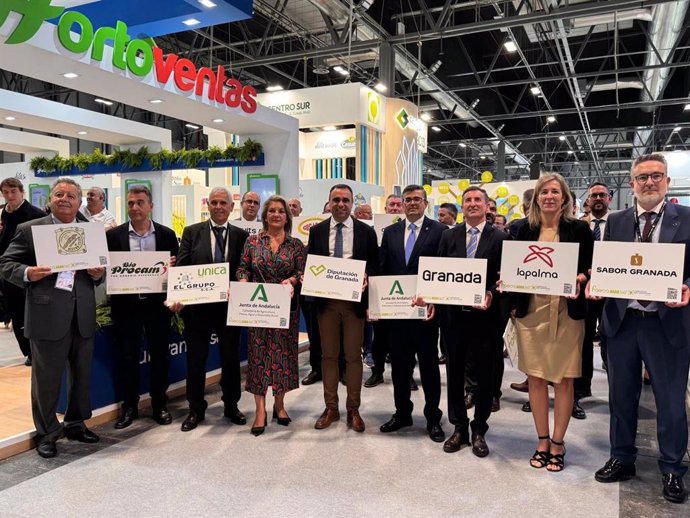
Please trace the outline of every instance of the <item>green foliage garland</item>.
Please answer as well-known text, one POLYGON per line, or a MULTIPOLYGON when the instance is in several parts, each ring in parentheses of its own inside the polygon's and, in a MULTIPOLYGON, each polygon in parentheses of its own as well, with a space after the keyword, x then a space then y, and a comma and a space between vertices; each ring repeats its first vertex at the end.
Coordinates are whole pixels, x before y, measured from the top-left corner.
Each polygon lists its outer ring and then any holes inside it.
POLYGON ((156 153, 150 153, 145 145, 137 151, 125 150, 115 150, 112 155, 105 155, 98 149, 90 154, 77 154, 67 158, 56 156, 51 158, 43 157, 36 157, 31 160, 30 167, 34 172, 43 171, 48 173, 63 172, 76 168, 80 171, 86 171, 91 165, 102 164, 109 166, 121 164, 128 169, 138 168, 148 159, 153 170, 161 170, 164 163, 182 162, 187 168, 194 168, 202 161, 207 161, 210 166, 219 160, 236 160, 241 163, 254 160, 262 153, 263 148, 261 143, 248 138, 241 146, 230 145, 225 149, 213 146, 206 150, 194 149, 183 149, 176 151, 162 150, 156 153))

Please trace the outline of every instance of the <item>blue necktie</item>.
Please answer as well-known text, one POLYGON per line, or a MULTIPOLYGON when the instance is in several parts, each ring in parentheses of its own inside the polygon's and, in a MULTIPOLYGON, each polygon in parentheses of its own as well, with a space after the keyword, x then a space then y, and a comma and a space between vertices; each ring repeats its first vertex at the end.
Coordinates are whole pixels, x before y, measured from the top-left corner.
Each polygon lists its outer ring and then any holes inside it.
POLYGON ((601 233, 600 224, 604 222, 604 220, 600 219, 595 219, 593 220, 594 224, 593 235, 595 241, 600 241, 601 239, 601 233))
POLYGON ((336 223, 336 231, 334 251, 334 257, 341 258, 343 257, 343 230, 342 232, 343 227, 343 223, 336 223))
POLYGON ((471 227, 470 230, 471 237, 467 246, 467 258, 474 258, 477 250, 478 240, 478 235, 479 231, 476 227, 471 227))
POLYGON ((217 226, 213 228, 216 240, 215 246, 214 257, 214 263, 223 263, 225 259, 225 244, 224 235, 225 227, 217 226))
POLYGON ((414 223, 410 223, 409 227, 410 233, 406 242, 405 249, 405 258, 406 264, 409 263, 410 258, 416 241, 416 226, 414 223))

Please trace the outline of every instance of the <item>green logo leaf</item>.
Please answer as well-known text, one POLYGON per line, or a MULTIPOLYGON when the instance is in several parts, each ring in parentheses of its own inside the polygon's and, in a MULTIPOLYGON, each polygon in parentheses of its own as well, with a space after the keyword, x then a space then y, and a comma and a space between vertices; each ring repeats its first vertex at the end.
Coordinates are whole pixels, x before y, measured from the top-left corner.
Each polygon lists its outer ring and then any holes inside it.
POLYGON ((396 116, 396 119, 401 128, 405 129, 406 127, 409 123, 409 116, 405 110, 401 109, 396 116))
POLYGON ((400 283, 398 280, 395 280, 393 284, 389 293, 389 296, 394 294, 403 295, 404 295, 404 292, 400 283))
POLYGON ((252 302, 256 299, 260 300, 264 302, 268 302, 268 298, 264 288, 263 284, 259 284, 255 291, 254 292, 250 300, 252 302))
POLYGON ((19 23, 13 32, 4 43, 11 44, 18 44, 26 42, 36 34, 44 21, 58 17, 63 12, 65 8, 61 6, 51 6, 51 0, 3 0, 0 3, 0 27, 6 22, 10 12, 19 13, 22 17, 19 23))
POLYGON ((313 276, 318 276, 326 270, 326 267, 323 265, 313 265, 308 269, 315 275, 313 276))

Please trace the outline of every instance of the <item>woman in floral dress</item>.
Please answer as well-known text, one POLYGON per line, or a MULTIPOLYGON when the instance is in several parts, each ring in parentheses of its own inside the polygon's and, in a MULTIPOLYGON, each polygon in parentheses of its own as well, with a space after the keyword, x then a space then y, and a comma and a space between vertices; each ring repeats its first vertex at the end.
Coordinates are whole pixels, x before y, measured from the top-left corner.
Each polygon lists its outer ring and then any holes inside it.
POLYGON ((264 231, 250 237, 245 244, 237 274, 238 281, 251 282, 280 283, 290 287, 292 302, 288 329, 249 328, 248 355, 248 371, 246 379, 246 390, 255 395, 256 413, 251 432, 257 436, 263 432, 267 423, 266 392, 271 386, 274 397, 273 416, 281 425, 288 426, 290 419, 284 405, 285 392, 298 388, 298 338, 299 314, 297 286, 303 272, 306 259, 306 248, 299 239, 291 237, 292 217, 286 199, 276 195, 266 200, 261 213, 264 231))

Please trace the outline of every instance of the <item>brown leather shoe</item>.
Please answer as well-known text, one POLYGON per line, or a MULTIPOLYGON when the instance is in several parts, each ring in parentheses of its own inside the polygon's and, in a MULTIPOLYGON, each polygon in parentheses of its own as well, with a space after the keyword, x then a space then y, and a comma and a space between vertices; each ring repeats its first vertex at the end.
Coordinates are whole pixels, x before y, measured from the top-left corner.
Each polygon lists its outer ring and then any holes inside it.
POLYGON ((336 408, 329 408, 327 407, 319 418, 314 425, 315 429, 324 429, 330 426, 334 422, 339 420, 340 418, 339 410, 336 408))
POLYGON ((359 413, 357 409, 347 409, 347 424, 356 432, 360 433, 365 431, 365 426, 364 422, 359 413))
POLYGON ((456 428, 453 433, 449 439, 445 441, 443 448, 444 452, 449 453, 453 453, 459 451, 463 445, 469 445, 470 441, 468 432, 462 432, 456 428))
POLYGON ((525 393, 529 393, 528 383, 528 379, 524 379, 526 380, 521 383, 512 383, 510 384, 510 388, 517 391, 525 393))

